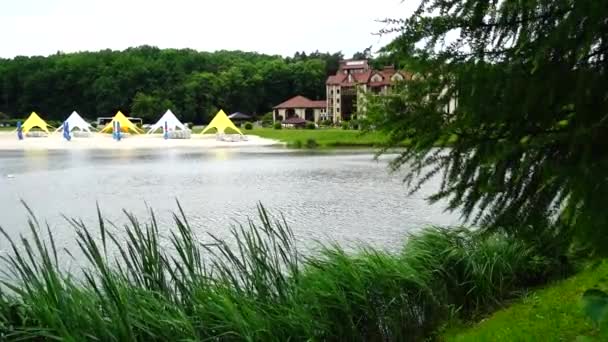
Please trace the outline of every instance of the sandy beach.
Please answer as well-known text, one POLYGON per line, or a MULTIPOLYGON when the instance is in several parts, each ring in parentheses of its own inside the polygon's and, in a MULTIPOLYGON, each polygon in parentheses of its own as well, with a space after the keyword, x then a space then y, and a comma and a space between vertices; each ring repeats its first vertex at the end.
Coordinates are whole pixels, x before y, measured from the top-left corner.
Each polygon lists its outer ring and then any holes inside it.
POLYGON ((8 132, 0 132, 0 151, 5 150, 53 150, 76 149, 152 149, 181 147, 188 148, 199 148, 265 146, 280 144, 278 141, 254 136, 247 136, 247 141, 232 142, 217 140, 215 135, 207 135, 193 134, 191 139, 172 139, 164 140, 161 134, 149 135, 125 135, 121 141, 114 141, 110 134, 93 133, 90 138, 79 138, 75 137, 70 141, 66 141, 60 133, 55 133, 48 136, 48 137, 36 138, 27 137, 22 140, 17 139, 16 133, 8 132))

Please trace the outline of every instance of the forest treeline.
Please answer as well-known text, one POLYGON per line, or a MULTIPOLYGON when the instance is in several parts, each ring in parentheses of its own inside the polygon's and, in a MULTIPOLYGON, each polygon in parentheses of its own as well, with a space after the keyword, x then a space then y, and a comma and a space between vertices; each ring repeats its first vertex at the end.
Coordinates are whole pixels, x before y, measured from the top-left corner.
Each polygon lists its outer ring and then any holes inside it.
POLYGON ((0 59, 0 119, 18 119, 26 117, 31 111, 37 111, 49 120, 62 120, 75 109, 86 118, 93 119, 99 116, 110 116, 119 110, 150 122, 158 118, 167 108, 171 108, 183 122, 206 123, 219 108, 232 112, 239 111, 259 115, 270 111, 273 106, 296 94, 300 94, 313 99, 325 99, 325 82, 328 75, 336 73, 342 53, 297 53, 292 57, 286 57, 239 51, 202 52, 186 49, 161 49, 149 46, 142 46, 121 51, 104 50, 99 52, 61 53, 46 57, 17 57, 13 59, 0 59))

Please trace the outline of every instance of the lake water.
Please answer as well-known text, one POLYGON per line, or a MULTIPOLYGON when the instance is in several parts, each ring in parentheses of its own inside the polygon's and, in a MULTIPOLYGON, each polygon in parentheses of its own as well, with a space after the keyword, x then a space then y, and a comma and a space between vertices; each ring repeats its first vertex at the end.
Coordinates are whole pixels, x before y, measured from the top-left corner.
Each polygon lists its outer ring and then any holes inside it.
MULTIPOLYGON (((41 221, 47 221, 59 246, 74 249, 74 232, 61 215, 80 218, 86 223, 96 226, 96 201, 100 205, 104 216, 118 224, 127 222, 121 211, 124 207, 145 221, 148 206, 154 209, 164 235, 172 226, 171 212, 178 209, 174 201, 178 198, 198 236, 205 236, 207 231, 221 237, 227 236, 230 225, 256 216, 256 205, 259 200, 276 216, 283 214, 302 246, 310 246, 316 241, 336 241, 348 246, 363 244, 390 249, 401 247, 407 233, 428 225, 452 225, 458 223, 458 215, 445 213, 441 205, 430 206, 424 198, 437 188, 438 180, 434 180, 413 196, 408 196, 402 181, 403 173, 388 173, 386 157, 376 162, 371 152, 318 152, 292 151, 279 148, 248 148, 201 151, 178 149, 173 150, 63 151, 38 151, 0 152, 0 225, 14 237, 27 231, 27 213, 19 199, 26 201, 41 221)), ((6 251, 7 243, 0 237, 0 248, 6 251)))

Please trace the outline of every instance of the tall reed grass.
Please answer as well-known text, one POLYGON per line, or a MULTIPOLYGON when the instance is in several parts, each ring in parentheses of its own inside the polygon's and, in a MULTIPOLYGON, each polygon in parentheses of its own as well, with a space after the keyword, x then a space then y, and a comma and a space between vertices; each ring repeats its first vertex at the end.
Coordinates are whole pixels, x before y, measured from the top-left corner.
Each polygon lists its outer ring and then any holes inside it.
POLYGON ((212 236, 213 243, 204 244, 198 241, 178 202, 179 212, 173 215, 174 226, 168 238, 169 249, 159 236, 159 225, 152 210, 145 224, 125 211, 129 224, 119 229, 108 224, 98 209, 98 227, 93 229, 76 219, 66 220, 76 230, 76 244, 88 261, 80 270, 82 277, 61 271, 60 255, 50 230, 39 223, 32 212, 28 221, 32 236, 15 240, 1 227, 0 231, 11 247, 11 252, 1 255, 4 278, 0 301, 0 340, 48 340, 157 341, 172 340, 255 341, 345 341, 414 341, 429 338, 452 314, 475 315, 528 287, 544 280, 553 273, 553 263, 531 246, 498 234, 485 236, 462 229, 428 228, 409 238, 401 253, 395 254, 368 248, 351 255, 336 245, 324 245, 314 257, 304 257, 298 253, 292 232, 283 220, 273 220, 260 204, 257 219, 232 228, 233 244, 212 236))

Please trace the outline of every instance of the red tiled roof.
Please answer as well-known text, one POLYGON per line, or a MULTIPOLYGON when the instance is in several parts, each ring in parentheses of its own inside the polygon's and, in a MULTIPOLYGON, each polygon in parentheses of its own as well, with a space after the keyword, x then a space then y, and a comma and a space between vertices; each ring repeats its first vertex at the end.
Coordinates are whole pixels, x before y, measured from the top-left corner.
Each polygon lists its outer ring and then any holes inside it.
POLYGON ((369 80, 372 73, 372 71, 367 71, 363 73, 358 73, 354 74, 355 78, 358 83, 367 83, 369 80))
POLYGON ((335 75, 329 76, 326 83, 329 85, 338 85, 342 83, 346 76, 347 75, 341 74, 337 74, 335 75))
POLYGON ((367 71, 362 73, 353 73, 349 75, 340 74, 338 75, 330 76, 327 81, 327 85, 341 85, 345 86, 349 85, 353 85, 356 83, 367 83, 373 71, 367 71), (352 79, 352 81, 349 80, 352 79))
POLYGON ((313 101, 303 96, 298 95, 278 105, 273 107, 273 109, 299 108, 326 108, 326 100, 313 101))
POLYGON ((329 85, 352 86, 356 84, 367 84, 371 86, 386 85, 392 84, 392 78, 397 72, 406 79, 411 79, 411 73, 396 70, 393 66, 387 66, 380 70, 368 70, 364 72, 359 72, 351 73, 352 77, 352 81, 349 81, 349 75, 343 74, 343 70, 338 71, 336 75, 329 76, 327 80, 326 84, 329 85), (374 74, 378 74, 382 76, 383 80, 379 82, 371 82, 371 78, 374 74))

